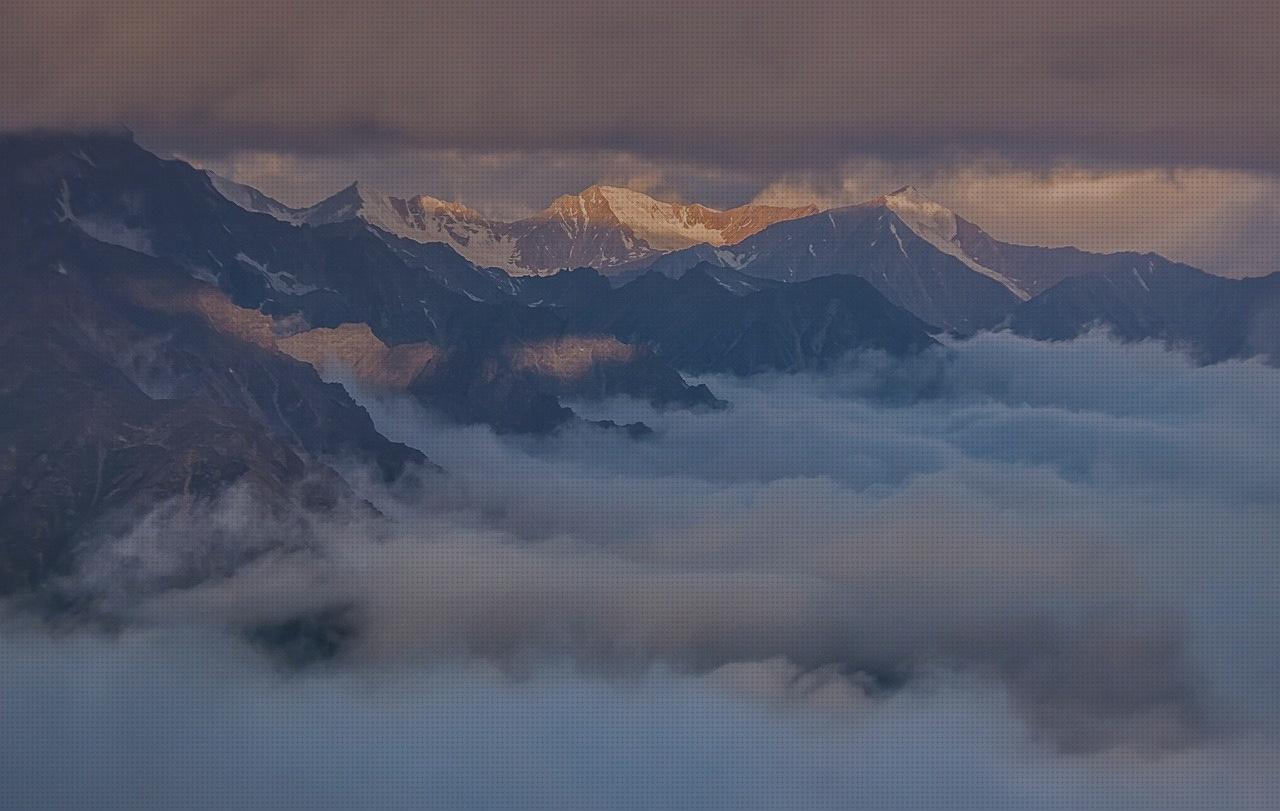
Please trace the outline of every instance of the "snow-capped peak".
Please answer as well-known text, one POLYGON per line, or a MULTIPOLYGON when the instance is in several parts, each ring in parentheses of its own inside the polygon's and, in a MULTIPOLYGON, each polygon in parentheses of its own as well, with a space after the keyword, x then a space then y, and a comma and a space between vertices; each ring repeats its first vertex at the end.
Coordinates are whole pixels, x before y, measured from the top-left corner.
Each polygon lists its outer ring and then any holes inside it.
POLYGON ((402 225, 404 219, 393 198, 363 183, 355 182, 327 199, 307 210, 303 220, 312 225, 321 225, 343 221, 358 217, 375 226, 393 233, 402 225))
POLYGON ((556 199, 548 208, 525 219, 509 222, 491 219, 466 205, 423 194, 406 198, 393 197, 361 182, 355 182, 307 209, 288 209, 261 199, 249 189, 222 184, 221 193, 246 208, 264 212, 293 223, 320 226, 358 218, 383 231, 420 242, 445 242, 477 265, 503 268, 513 273, 542 272, 568 266, 589 265, 600 268, 618 266, 659 252, 682 249, 705 243, 715 246, 734 244, 776 222, 814 214, 815 206, 788 208, 750 204, 724 211, 702 205, 661 201, 641 192, 618 186, 598 184, 556 199))
POLYGON ((957 241, 958 221, 954 212, 922 194, 914 186, 907 185, 885 196, 879 200, 917 235, 941 251, 958 259, 973 270, 1002 284, 1019 298, 1026 301, 1031 294, 1002 274, 984 266, 970 256, 957 241))
POLYGON ((622 187, 603 185, 596 185, 584 190, 583 196, 598 195, 606 201, 616 214, 620 215, 624 213, 661 211, 672 212, 680 208, 678 204, 663 202, 643 193, 622 187))
POLYGON ((481 212, 457 201, 448 201, 425 194, 412 197, 406 201, 406 208, 410 216, 417 219, 440 218, 447 220, 493 225, 481 212))
POLYGON ((224 197, 244 209, 268 214, 282 221, 297 225, 305 210, 291 208, 250 186, 234 181, 211 170, 205 169, 204 173, 216 191, 224 197))
POLYGON ((613 186, 596 186, 592 190, 605 200, 610 210, 620 223, 631 229, 634 234, 656 250, 673 250, 704 242, 718 244, 722 242, 721 234, 707 222, 695 221, 690 216, 690 207, 680 204, 660 201, 640 192, 613 186))
POLYGON ((619 186, 596 184, 575 195, 566 195, 556 199, 547 210, 536 216, 543 219, 558 219, 570 223, 624 227, 652 250, 665 251, 681 249, 704 243, 718 246, 737 242, 777 221, 796 218, 816 212, 816 207, 787 208, 749 205, 725 211, 698 204, 687 204, 658 200, 642 192, 619 186))
POLYGON ((907 185, 883 197, 884 205, 894 212, 904 222, 921 236, 931 235, 948 242, 954 241, 958 229, 956 215, 952 211, 922 194, 914 186, 907 185))

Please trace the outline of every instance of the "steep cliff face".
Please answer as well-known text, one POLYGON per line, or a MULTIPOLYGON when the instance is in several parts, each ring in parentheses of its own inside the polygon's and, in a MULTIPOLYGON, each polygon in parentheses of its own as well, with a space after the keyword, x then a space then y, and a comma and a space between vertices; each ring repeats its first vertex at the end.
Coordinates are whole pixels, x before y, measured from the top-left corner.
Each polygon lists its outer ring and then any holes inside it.
MULTIPOLYGON (((207 502, 237 485, 251 491, 255 503, 278 517, 347 513, 365 509, 330 464, 337 460, 368 464, 388 480, 414 469, 429 470, 421 453, 381 437, 366 414, 340 386, 324 383, 310 366, 271 349, 269 318, 234 306, 218 291, 124 250, 65 235, 56 253, 0 258, 6 295, 0 305, 0 572, 0 593, 31 587, 66 569, 92 532, 122 527, 163 503, 207 502)), ((259 554, 274 543, 264 538, 261 546, 239 545, 236 555, 259 554)))

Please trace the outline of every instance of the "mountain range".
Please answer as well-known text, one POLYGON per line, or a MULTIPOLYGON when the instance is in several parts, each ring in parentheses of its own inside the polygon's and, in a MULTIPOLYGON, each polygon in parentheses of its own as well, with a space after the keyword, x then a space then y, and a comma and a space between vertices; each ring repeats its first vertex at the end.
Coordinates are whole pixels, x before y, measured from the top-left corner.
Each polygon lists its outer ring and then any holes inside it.
POLYGON ((1151 260, 1144 266, 1067 279, 1016 309, 1006 324, 1015 333, 1040 340, 1070 340, 1098 326, 1106 327, 1114 336, 1124 340, 1158 340, 1190 354, 1197 362, 1208 364, 1227 360, 1260 357, 1274 363, 1280 362, 1280 272, 1257 278, 1232 279, 1211 275, 1185 265, 1170 265, 1151 260))
POLYGON ((673 277, 702 262, 730 268, 761 278, 792 282, 836 273, 857 275, 871 283, 891 301, 940 329, 964 334, 998 326, 1020 305, 1066 279, 1153 266, 1163 268, 1176 264, 1155 254, 1122 253, 1096 254, 1069 247, 1047 248, 1004 243, 909 186, 860 205, 837 208, 776 224, 730 247, 696 246, 635 264, 622 271, 627 278, 653 269, 673 277))
MULTIPOLYGON (((706 386, 686 383, 677 364, 704 335, 689 332, 685 343, 642 339, 658 332, 632 333, 586 311, 597 306, 625 312, 633 292, 615 288, 593 271, 539 279, 476 266, 447 245, 408 240, 354 217, 323 224, 293 224, 234 203, 203 173, 178 160, 163 160, 116 135, 27 134, 0 137, 0 276, 5 288, 0 333, 0 593, 43 587, 88 552, 86 542, 126 528, 159 505, 212 499, 237 486, 271 513, 294 517, 303 544, 308 513, 351 514, 368 509, 338 471, 345 464, 367 465, 384 479, 429 482, 434 468, 420 453, 385 439, 342 386, 324 381, 319 373, 339 363, 370 387, 406 393, 447 418, 513 432, 545 433, 579 420, 561 399, 629 395, 668 408, 717 408, 723 405, 706 386), (540 299, 531 285, 560 280, 585 288, 576 309, 540 299)), ((752 298, 713 283, 700 300, 715 313, 739 312, 719 328, 726 343, 701 370, 808 369, 853 349, 910 352, 933 343, 921 324, 866 286, 846 292, 849 311, 870 320, 851 329, 847 312, 833 329, 813 329, 794 314, 826 309, 827 291, 797 286, 776 319, 780 331, 762 330, 752 298)), ((210 556, 209 565, 234 566, 243 555, 267 552, 277 540, 210 556)), ((646 426, 600 423, 599 428, 644 437, 646 426)))
POLYGON ((676 279, 691 267, 705 263, 768 280, 794 282, 835 274, 852 274, 867 280, 892 302, 937 328, 964 334, 1001 325, 1017 306, 1068 278, 1176 265, 1158 254, 1127 252, 1099 254, 1068 247, 1037 247, 1004 242, 909 186, 859 205, 820 210, 817 206, 781 207, 746 205, 726 211, 660 201, 638 192, 609 186, 594 186, 556 199, 546 210, 512 224, 488 219, 467 206, 430 197, 394 198, 357 183, 308 208, 290 209, 260 192, 209 173, 213 186, 237 204, 292 224, 317 226, 357 220, 418 244, 447 244, 477 267, 500 269, 513 276, 544 275, 564 269, 592 267, 620 286, 653 269, 676 279))
POLYGON ((671 250, 702 244, 722 245, 735 243, 774 223, 816 213, 816 205, 794 208, 748 205, 724 211, 697 204, 688 205, 660 201, 634 190, 598 184, 573 195, 560 196, 543 211, 513 223, 491 219, 460 203, 448 202, 426 195, 401 199, 356 182, 312 207, 292 209, 249 187, 209 173, 210 180, 227 198, 250 210, 264 212, 288 223, 318 226, 358 218, 388 233, 417 241, 445 243, 477 266, 500 268, 514 275, 547 274, 561 269, 588 266, 605 269, 646 259, 671 250))
MULTIPOLYGON (((716 409, 726 404, 686 374, 822 371, 854 352, 908 357, 937 345, 936 335, 1002 328, 1039 340, 1068 340, 1100 324, 1125 340, 1159 339, 1208 362, 1257 356, 1280 361, 1280 274, 1245 281, 1219 278, 1151 254, 1102 254, 1005 244, 909 187, 857 206, 822 211, 745 206, 727 211, 661 202, 627 190, 595 186, 519 223, 495 224, 460 204, 377 196, 358 184, 308 209, 289 209, 253 189, 154 155, 120 134, 25 133, 0 139, 0 428, 0 593, 41 588, 74 565, 90 539, 125 528, 158 505, 204 500, 244 487, 264 509, 295 521, 303 544, 308 515, 364 514, 371 510, 342 472, 355 463, 385 480, 428 489, 438 471, 422 454, 384 438, 344 387, 321 377, 336 369, 371 388, 403 393, 450 421, 487 425, 499 432, 546 434, 571 425, 644 439, 647 425, 586 424, 565 402, 625 395, 665 408, 716 409), (496 245, 521 267, 472 261, 496 245)), ((205 561, 207 566, 234 567, 241 556, 269 551, 277 538, 205 561)))

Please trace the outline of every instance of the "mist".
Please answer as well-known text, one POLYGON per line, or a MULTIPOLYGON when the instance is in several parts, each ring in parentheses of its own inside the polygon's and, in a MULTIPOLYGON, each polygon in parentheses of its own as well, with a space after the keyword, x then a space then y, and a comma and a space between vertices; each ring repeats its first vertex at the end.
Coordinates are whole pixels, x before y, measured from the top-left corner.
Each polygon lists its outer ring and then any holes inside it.
POLYGON ((223 806, 608 807, 1125 808, 1272 807, 1280 727, 1272 696, 1280 685, 1280 603, 1275 595, 1280 519, 1280 371, 1252 361, 1201 367, 1155 343, 1123 345, 1098 332, 1066 344, 1039 344, 1001 333, 954 344, 906 363, 864 354, 830 373, 702 379, 732 406, 723 412, 658 411, 629 399, 573 405, 585 417, 648 422, 655 435, 639 441, 583 423, 547 439, 514 438, 440 422, 407 398, 352 389, 387 436, 417 446, 449 473, 415 489, 378 486, 353 467, 346 475, 383 516, 315 524, 308 544, 282 547, 228 573, 191 582, 187 549, 212 534, 253 545, 278 530, 237 492, 201 510, 160 513, 87 557, 72 581, 114 619, 113 634, 8 623, 0 672, 7 743, 0 771, 23 770, 31 807, 58 807, 99 785, 122 806, 223 806), (317 613, 338 617, 348 634, 335 657, 297 671, 246 640, 243 629, 317 613))
POLYGON ((13 807, 182 808, 637 808, 987 809, 1265 809, 1277 792, 1275 750, 1258 750, 1251 739, 1153 758, 1115 753, 1066 757, 1034 744, 1000 693, 957 680, 947 685, 921 685, 878 702, 850 702, 844 694, 787 685, 792 671, 776 663, 694 677, 655 672, 623 682, 593 679, 560 667, 518 681, 482 667, 281 673, 227 637, 149 632, 112 639, 7 636, 0 643, 0 717, 7 731, 0 768, 13 807))

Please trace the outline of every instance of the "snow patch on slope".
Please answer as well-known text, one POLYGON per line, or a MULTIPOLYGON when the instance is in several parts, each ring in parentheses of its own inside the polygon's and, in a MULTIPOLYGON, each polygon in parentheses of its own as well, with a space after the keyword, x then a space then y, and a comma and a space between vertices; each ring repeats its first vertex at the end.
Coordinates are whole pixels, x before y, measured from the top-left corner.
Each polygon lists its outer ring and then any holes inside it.
POLYGON ((722 266, 740 270, 756 258, 754 254, 741 254, 729 249, 713 249, 714 254, 722 266))
POLYGON ((598 186, 598 190, 617 219, 651 247, 657 250, 677 250, 701 243, 723 244, 724 240, 721 231, 708 228, 705 224, 690 222, 690 207, 656 200, 642 193, 620 187, 598 186))
POLYGON ((271 287, 279 292, 292 295, 303 295, 321 289, 315 286, 302 283, 290 274, 286 272, 271 272, 266 265, 239 251, 236 256, 236 260, 257 270, 264 275, 271 287))
POLYGON ((910 185, 884 197, 884 204, 917 235, 941 251, 959 260, 975 271, 1000 283, 1023 301, 1030 299, 1031 294, 1004 275, 979 263, 971 257, 955 242, 959 230, 956 215, 952 211, 921 194, 910 185))
POLYGON ((215 190, 226 199, 246 210, 267 214, 281 221, 296 225, 300 224, 302 211, 289 208, 250 186, 238 183, 210 170, 205 170, 205 174, 215 190))
POLYGON ((148 232, 143 229, 130 227, 116 219, 104 216, 77 216, 72 208, 70 186, 65 179, 60 182, 60 191, 55 201, 57 221, 70 223, 91 238, 107 244, 114 245, 151 256, 155 256, 148 232))
POLYGON ((490 223, 463 206, 423 195, 407 200, 392 197, 362 184, 354 184, 332 197, 302 212, 300 220, 312 225, 322 225, 358 218, 385 232, 421 243, 441 242, 449 245, 470 262, 483 267, 511 268, 517 265, 515 240, 502 232, 501 224, 490 223))
MULTIPOLYGON (((251 188, 209 172, 210 181, 220 194, 244 209, 265 213, 292 224, 318 226, 358 219, 392 235, 424 243, 444 242, 479 267, 498 268, 514 275, 552 271, 568 265, 605 268, 643 259, 658 253, 701 245, 722 246, 736 242, 776 221, 798 217, 817 209, 746 206, 728 211, 661 201, 624 187, 597 185, 556 199, 547 210, 515 222, 491 220, 464 205, 424 195, 406 199, 394 197, 357 182, 307 209, 290 209, 251 188)), ((741 267, 747 259, 726 262, 727 266, 741 267)))

